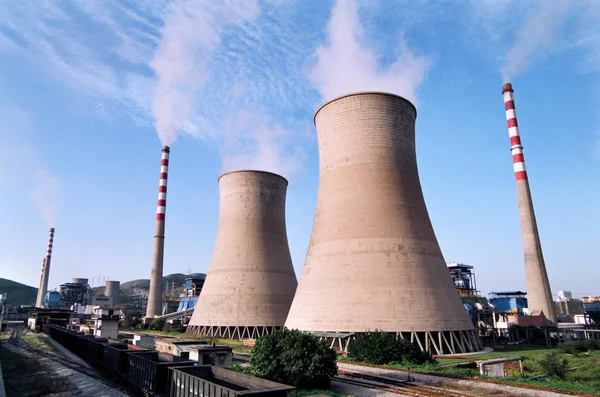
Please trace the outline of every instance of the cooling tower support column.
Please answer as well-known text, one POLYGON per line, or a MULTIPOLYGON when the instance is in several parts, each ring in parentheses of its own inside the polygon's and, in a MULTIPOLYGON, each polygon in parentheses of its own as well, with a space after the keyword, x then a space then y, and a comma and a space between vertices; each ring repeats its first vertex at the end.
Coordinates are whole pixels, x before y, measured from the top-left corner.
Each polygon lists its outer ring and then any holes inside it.
POLYGON ((436 354, 472 352, 482 350, 482 345, 466 312, 448 272, 430 220, 422 193, 417 168, 415 148, 415 129, 416 109, 410 102, 399 96, 383 93, 357 93, 338 98, 323 105, 315 114, 320 164, 318 198, 312 233, 302 274, 285 327, 314 333, 334 340, 340 336, 377 330, 389 332, 413 342, 422 349, 436 354))
POLYGON ((553 300, 538 231, 523 153, 515 110, 512 85, 506 82, 502 88, 511 147, 516 184, 518 204, 520 214, 524 253, 526 275, 528 307, 530 314, 542 313, 548 321, 555 324, 557 322, 556 315, 553 309, 553 300))
POLYGON ((43 262, 41 278, 36 301, 36 308, 43 308, 43 299, 47 292, 49 276, 51 260, 55 228, 50 228, 48 239, 47 247, 46 256, 43 262))
POLYGON ((186 332, 206 336, 238 339, 259 337, 283 326, 297 285, 288 245, 285 218, 285 205, 287 182, 283 177, 272 173, 256 171, 239 171, 223 175, 219 178, 220 198, 220 221, 213 256, 204 285, 186 332))
POLYGON ((163 269, 164 249, 165 227, 166 200, 167 190, 167 179, 170 149, 169 146, 163 146, 162 153, 158 197, 158 201, 156 219, 156 228, 154 240, 154 245, 152 267, 148 300, 146 315, 147 320, 151 319, 162 314, 162 287, 163 269))

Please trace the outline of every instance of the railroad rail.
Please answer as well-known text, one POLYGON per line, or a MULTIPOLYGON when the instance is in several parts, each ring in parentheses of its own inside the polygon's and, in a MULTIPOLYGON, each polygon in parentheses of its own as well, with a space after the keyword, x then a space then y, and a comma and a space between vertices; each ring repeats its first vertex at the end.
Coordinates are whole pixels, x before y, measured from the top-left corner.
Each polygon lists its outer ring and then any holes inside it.
POLYGON ((89 376, 102 383, 127 395, 132 395, 133 391, 124 387, 121 385, 106 379, 102 378, 98 372, 92 368, 88 368, 74 361, 58 355, 50 353, 42 349, 35 348, 21 340, 19 332, 17 329, 13 329, 8 342, 14 346, 19 347, 38 356, 44 357, 56 362, 76 372, 89 376))
POLYGON ((415 384, 411 382, 380 376, 349 371, 344 370, 340 370, 334 380, 340 382, 357 386, 389 392, 408 396, 421 397, 478 397, 477 395, 444 388, 415 384))
POLYGON ((440 372, 434 372, 411 369, 411 370, 388 366, 382 365, 377 365, 365 363, 348 363, 352 365, 383 369, 401 372, 407 372, 444 378, 472 381, 475 387, 477 383, 483 384, 488 383, 519 388, 526 390, 544 391, 567 395, 587 397, 597 397, 597 394, 568 390, 522 383, 518 383, 496 379, 471 377, 440 372))

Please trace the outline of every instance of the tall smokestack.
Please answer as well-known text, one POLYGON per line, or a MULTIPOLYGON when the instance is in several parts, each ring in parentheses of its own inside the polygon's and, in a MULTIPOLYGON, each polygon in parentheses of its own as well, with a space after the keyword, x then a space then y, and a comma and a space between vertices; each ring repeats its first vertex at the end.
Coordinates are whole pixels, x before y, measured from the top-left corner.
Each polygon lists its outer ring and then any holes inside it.
POLYGON ((151 319, 162 314, 162 286, 163 268, 165 227, 165 220, 167 185, 167 179, 170 149, 169 146, 164 146, 162 150, 162 154, 158 195, 158 201, 156 219, 156 228, 154 240, 154 244, 152 268, 146 316, 147 319, 151 319))
POLYGON ((54 234, 55 228, 50 228, 47 247, 46 256, 43 262, 40 284, 36 301, 36 307, 41 308, 43 307, 43 299, 47 292, 51 260, 52 251, 54 234))
POLYGON ((552 296, 541 245, 531 195, 523 154, 523 149, 520 138, 515 110, 512 85, 506 82, 502 87, 513 161, 513 166, 516 179, 516 185, 519 211, 520 213, 525 262, 528 305, 530 315, 541 311, 550 322, 556 323, 556 318, 553 308, 552 296))

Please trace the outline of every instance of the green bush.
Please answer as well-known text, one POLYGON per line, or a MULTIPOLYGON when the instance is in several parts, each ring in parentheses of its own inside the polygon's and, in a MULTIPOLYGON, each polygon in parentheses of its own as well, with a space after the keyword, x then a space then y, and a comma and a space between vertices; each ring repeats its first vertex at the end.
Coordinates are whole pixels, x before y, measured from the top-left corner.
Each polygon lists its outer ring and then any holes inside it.
POLYGON ((276 331, 270 335, 259 338, 256 342, 252 352, 251 362, 253 375, 302 388, 313 389, 325 389, 329 387, 331 378, 337 374, 336 353, 330 349, 325 341, 320 341, 314 336, 295 330, 284 329, 276 331))
POLYGON ((554 376, 560 379, 565 379, 567 374, 568 368, 568 361, 565 357, 564 359, 559 352, 554 351, 547 354, 541 359, 538 362, 539 367, 549 376, 554 376))
POLYGON ((150 324, 149 329, 152 330, 162 330, 165 324, 165 321, 162 319, 153 319, 150 324))
POLYGON ((591 339, 586 340, 576 341, 567 342, 563 343, 558 346, 558 350, 562 353, 569 354, 575 354, 590 351, 600 350, 600 341, 591 339))
POLYGON ((359 361, 378 365, 387 364, 391 362, 407 362, 417 364, 431 363, 435 362, 430 353, 421 351, 419 347, 404 339, 399 339, 392 333, 377 331, 374 332, 358 334, 350 343, 348 352, 351 357, 359 361))

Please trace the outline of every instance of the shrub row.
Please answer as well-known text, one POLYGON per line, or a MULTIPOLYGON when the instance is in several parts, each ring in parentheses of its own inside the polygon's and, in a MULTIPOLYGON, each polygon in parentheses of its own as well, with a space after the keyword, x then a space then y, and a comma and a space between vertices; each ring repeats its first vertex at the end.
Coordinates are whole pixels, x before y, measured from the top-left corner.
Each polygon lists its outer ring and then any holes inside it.
POLYGON ((558 350, 562 353, 569 354, 575 354, 590 351, 600 350, 600 340, 586 339, 588 340, 575 341, 567 342, 563 343, 558 346, 558 350))

